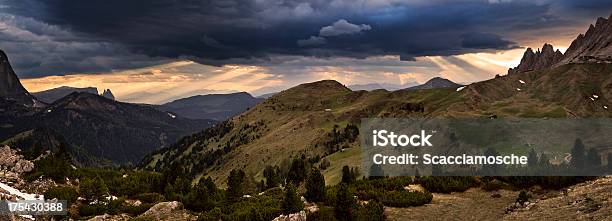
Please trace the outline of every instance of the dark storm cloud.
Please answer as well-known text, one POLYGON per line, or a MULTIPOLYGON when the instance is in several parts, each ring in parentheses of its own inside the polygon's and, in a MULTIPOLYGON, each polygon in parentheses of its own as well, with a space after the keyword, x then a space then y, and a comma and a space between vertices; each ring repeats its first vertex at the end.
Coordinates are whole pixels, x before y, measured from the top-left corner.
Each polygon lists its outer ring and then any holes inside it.
POLYGON ((503 39, 498 35, 487 33, 472 32, 462 35, 462 47, 466 48, 481 49, 490 49, 507 50, 509 49, 518 48, 517 43, 503 39))
MULTIPOLYGON (((169 58, 186 58, 207 64, 220 65, 231 63, 266 64, 275 61, 274 56, 312 56, 321 58, 336 57, 365 58, 382 55, 397 55, 402 60, 412 60, 418 56, 445 56, 484 51, 510 49, 518 46, 513 40, 500 37, 518 30, 522 31, 561 26, 572 23, 550 10, 579 7, 584 11, 603 9, 592 7, 591 1, 575 7, 568 1, 517 1, 492 4, 488 1, 406 1, 384 0, 379 1, 349 0, 328 1, 324 0, 305 1, 301 0, 172 0, 37 0, 1 1, 6 7, 1 12, 39 21, 39 27, 32 27, 29 31, 38 36, 48 37, 49 41, 63 43, 67 46, 74 47, 71 42, 81 43, 76 49, 61 51, 73 57, 98 57, 99 59, 76 66, 73 71, 81 71, 91 63, 91 71, 142 65, 142 56, 155 57, 154 61, 169 58), (67 31, 62 35, 52 33, 55 29, 67 31)), ((26 71, 51 61, 44 58, 38 58, 39 64, 21 64, 26 71)), ((70 62, 63 62, 64 67, 57 71, 69 72, 71 68, 70 62)), ((601 4, 610 9, 609 4, 601 4)), ((26 51, 35 49, 22 48, 26 51)))

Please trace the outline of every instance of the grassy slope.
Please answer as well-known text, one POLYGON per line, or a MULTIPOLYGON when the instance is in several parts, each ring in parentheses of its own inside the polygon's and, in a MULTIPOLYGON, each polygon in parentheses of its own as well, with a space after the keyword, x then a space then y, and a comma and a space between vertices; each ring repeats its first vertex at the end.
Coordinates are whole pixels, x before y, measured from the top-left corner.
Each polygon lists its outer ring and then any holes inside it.
MULTIPOLYGON (((380 90, 370 92, 360 91, 351 91, 336 81, 323 81, 306 84, 284 91, 266 100, 245 113, 232 119, 235 126, 228 134, 210 139, 199 138, 196 142, 183 145, 179 148, 160 152, 152 156, 149 165, 165 166, 172 161, 189 166, 200 162, 190 159, 204 151, 192 152, 194 146, 201 145, 206 150, 221 148, 223 144, 237 137, 245 137, 248 141, 223 156, 217 164, 197 172, 211 176, 220 184, 224 182, 230 170, 240 168, 260 176, 265 165, 278 165, 285 159, 305 154, 312 156, 326 154, 321 142, 334 125, 344 126, 349 123, 359 125, 360 119, 366 117, 485 117, 493 115, 501 117, 560 117, 611 116, 610 109, 604 109, 603 106, 612 104, 612 65, 598 64, 571 64, 547 71, 537 71, 501 77, 472 84, 458 92, 454 89, 438 89, 414 91, 399 91, 391 92, 380 90), (413 104, 423 103, 425 109, 423 113, 401 110, 400 107, 408 103, 413 104), (244 125, 263 125, 254 130, 243 130, 244 125), (596 94, 600 97, 593 101, 588 97, 596 94)), ((338 182, 340 168, 344 165, 360 166, 360 159, 357 141, 347 151, 334 153, 326 157, 331 163, 331 167, 323 172, 329 184, 338 182)))

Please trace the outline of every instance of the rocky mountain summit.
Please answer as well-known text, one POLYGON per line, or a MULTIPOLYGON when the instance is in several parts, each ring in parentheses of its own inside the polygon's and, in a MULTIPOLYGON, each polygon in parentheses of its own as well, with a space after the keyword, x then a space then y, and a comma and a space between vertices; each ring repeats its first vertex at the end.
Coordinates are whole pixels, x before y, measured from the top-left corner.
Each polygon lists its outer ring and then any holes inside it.
POLYGON ((531 48, 527 48, 521 60, 520 64, 516 67, 508 70, 508 74, 512 74, 537 70, 542 70, 550 68, 554 65, 561 61, 564 57, 563 53, 561 53, 557 48, 556 52, 551 44, 544 44, 541 51, 538 49, 535 53, 531 48))
POLYGON ((20 82, 17 76, 10 65, 8 57, 4 51, 0 50, 0 98, 8 100, 15 101, 20 104, 28 106, 35 106, 38 104, 36 99, 31 95, 27 91, 20 82))
POLYGON ((115 96, 114 95, 111 91, 110 89, 105 89, 101 95, 102 96, 109 99, 114 100, 115 100, 115 96))
POLYGON ((585 34, 580 34, 571 44, 565 53, 563 61, 557 64, 556 66, 568 63, 612 63, 612 15, 608 18, 598 18, 595 24, 590 26, 585 34))
POLYGON ((570 63, 612 63, 612 26, 612 14, 609 18, 598 18, 595 24, 589 27, 585 34, 580 34, 571 44, 564 54, 558 50, 554 50, 552 45, 548 44, 544 44, 541 51, 533 52, 532 48, 527 48, 518 67, 508 69, 508 74, 513 74, 532 71, 544 70, 570 63))

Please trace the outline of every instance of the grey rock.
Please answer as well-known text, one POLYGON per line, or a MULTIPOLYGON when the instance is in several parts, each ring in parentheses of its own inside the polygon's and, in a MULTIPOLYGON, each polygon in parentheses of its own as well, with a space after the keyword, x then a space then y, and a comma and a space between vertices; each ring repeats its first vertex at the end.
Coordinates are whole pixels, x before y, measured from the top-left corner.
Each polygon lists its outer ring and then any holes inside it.
POLYGON ((114 95, 111 91, 110 89, 106 89, 102 94, 103 97, 113 100, 115 100, 115 96, 114 95))
POLYGON ((4 51, 0 50, 0 99, 12 100, 15 101, 19 104, 27 106, 37 106, 38 104, 37 100, 24 88, 10 64, 8 57, 4 51))
POLYGON ((552 45, 544 43, 543 47, 541 52, 539 49, 535 52, 530 48, 527 49, 524 54, 519 65, 515 68, 511 68, 508 70, 508 74, 512 74, 531 71, 542 70, 548 69, 552 67, 563 59, 565 55, 558 50, 555 51, 552 45))

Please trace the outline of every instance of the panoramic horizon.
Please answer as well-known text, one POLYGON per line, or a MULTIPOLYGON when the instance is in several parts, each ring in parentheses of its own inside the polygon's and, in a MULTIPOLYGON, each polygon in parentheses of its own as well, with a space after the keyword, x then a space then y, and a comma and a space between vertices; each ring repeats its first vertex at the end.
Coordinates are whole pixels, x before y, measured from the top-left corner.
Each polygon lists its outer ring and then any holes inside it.
POLYGON ((159 104, 181 98, 197 95, 245 91, 256 96, 280 91, 304 83, 327 79, 336 80, 347 86, 376 83, 409 86, 422 83, 434 77, 442 77, 461 84, 476 82, 506 74, 507 70, 518 65, 526 48, 539 49, 546 42, 563 53, 572 41, 599 17, 609 17, 612 4, 595 1, 449 1, 365 1, 357 3, 338 1, 332 3, 300 1, 275 4, 273 9, 266 1, 243 5, 232 1, 225 3, 160 3, 145 5, 135 2, 117 10, 113 16, 104 15, 105 4, 59 1, 57 5, 33 0, 18 2, 0 1, 0 36, 0 47, 8 53, 17 74, 30 92, 37 92, 62 86, 110 88, 118 100, 127 102, 159 104), (190 7, 194 9, 209 7, 223 9, 215 12, 184 11, 190 7), (130 19, 130 23, 123 23, 121 19, 130 19), (81 20, 81 15, 93 15, 81 20), (173 9, 160 11, 165 6, 173 9), (118 34, 129 30, 129 35, 118 34), (179 34, 165 33, 171 30, 179 34), (217 25, 214 20, 224 21, 217 25))
POLYGON ((308 221, 499 220, 610 220, 612 213, 612 1, 532 0, 86 0, 0 0, 0 220, 177 221, 308 221))

